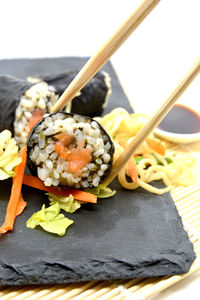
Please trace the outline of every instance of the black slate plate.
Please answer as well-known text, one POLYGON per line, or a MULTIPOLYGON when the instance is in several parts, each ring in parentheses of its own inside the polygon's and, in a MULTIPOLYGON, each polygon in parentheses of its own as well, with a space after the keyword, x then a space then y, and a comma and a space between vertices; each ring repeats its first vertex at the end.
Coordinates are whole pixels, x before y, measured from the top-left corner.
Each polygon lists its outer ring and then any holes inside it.
MULTIPOLYGON (((23 187, 23 195, 29 206, 22 215, 17 218, 13 232, 0 237, 0 284, 7 285, 48 284, 95 280, 100 280, 180 274, 188 271, 195 257, 193 246, 183 228, 181 219, 169 193, 159 196, 151 194, 143 190, 128 191, 121 188, 116 180, 111 186, 117 190, 116 196, 109 199, 99 200, 97 205, 84 205, 74 214, 68 216, 76 222, 69 228, 65 237, 57 237, 40 230, 27 229, 25 225, 27 219, 36 211, 40 209, 43 203, 47 203, 44 193, 27 187, 23 187)), ((20 60, 12 60, 0 61, 0 72, 14 75, 23 78, 29 75, 61 71, 67 68, 81 68, 87 58, 56 58, 52 59, 20 60)), ((106 113, 116 106, 122 106, 131 111, 128 101, 121 87, 111 64, 107 63, 105 70, 111 75, 113 91, 106 113)), ((6 207, 11 185, 11 179, 0 183, 0 222, 3 223, 6 207)), ((160 186, 160 181, 155 185, 160 186)))

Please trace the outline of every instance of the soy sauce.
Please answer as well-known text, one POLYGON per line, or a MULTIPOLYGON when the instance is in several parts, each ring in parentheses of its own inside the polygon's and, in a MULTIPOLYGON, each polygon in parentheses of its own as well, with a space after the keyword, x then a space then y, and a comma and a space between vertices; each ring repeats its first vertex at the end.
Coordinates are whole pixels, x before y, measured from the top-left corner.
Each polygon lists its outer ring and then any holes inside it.
POLYGON ((174 133, 183 134, 190 134, 200 132, 200 116, 198 113, 191 109, 185 106, 180 104, 176 104, 166 116, 159 125, 158 128, 165 131, 174 133))

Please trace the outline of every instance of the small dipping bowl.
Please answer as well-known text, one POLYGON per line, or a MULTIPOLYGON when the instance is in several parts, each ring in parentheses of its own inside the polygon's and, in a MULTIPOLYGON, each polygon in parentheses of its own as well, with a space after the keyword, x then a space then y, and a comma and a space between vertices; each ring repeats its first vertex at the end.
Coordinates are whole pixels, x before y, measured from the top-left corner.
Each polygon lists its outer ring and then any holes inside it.
POLYGON ((174 106, 154 131, 155 135, 165 140, 176 143, 184 143, 184 144, 193 142, 200 141, 200 115, 199 110, 190 107, 183 104, 175 104, 174 106))

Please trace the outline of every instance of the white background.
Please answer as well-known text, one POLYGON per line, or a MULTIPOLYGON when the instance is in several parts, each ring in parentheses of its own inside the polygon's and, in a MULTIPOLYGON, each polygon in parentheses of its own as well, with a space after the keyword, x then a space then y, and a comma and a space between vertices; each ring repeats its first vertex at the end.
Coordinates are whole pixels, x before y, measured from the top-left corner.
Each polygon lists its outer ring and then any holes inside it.
MULTIPOLYGON (((101 46, 141 2, 137 0, 83 0, 56 0, 36 0, 32 1, 22 0, 0 1, 0 59, 9 58, 32 57, 78 56, 91 56, 101 46)), ((161 0, 157 6, 111 59, 126 92, 136 110, 150 115, 155 109, 168 96, 200 54, 200 0, 161 0)), ((200 279, 200 271, 181 282, 175 285, 154 299, 198 299, 200 279)), ((180 101, 194 105, 200 110, 200 76, 198 76, 181 98, 180 101)))

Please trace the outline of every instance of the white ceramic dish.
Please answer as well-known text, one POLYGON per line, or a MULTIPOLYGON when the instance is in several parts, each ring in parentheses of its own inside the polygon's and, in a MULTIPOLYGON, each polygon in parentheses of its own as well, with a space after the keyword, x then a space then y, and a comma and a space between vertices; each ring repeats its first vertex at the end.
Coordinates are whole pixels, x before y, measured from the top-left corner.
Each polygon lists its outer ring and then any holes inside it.
MULTIPOLYGON (((196 123, 193 123, 193 126, 196 126, 197 131, 192 131, 195 133, 177 133, 169 131, 168 131, 171 126, 166 125, 166 122, 164 128, 159 128, 159 126, 155 129, 154 133, 159 137, 165 140, 176 143, 180 143, 185 144, 200 141, 200 136, 199 123, 200 113, 199 115, 200 110, 200 106, 199 101, 194 101, 196 100, 192 99, 191 98, 189 102, 188 99, 184 101, 183 96, 182 99, 177 102, 174 107, 179 108, 177 107, 181 108, 181 111, 179 110, 175 112, 176 114, 172 116, 168 119, 168 122, 173 122, 171 123, 175 128, 177 127, 177 123, 180 122, 183 126, 186 125, 185 127, 191 125, 191 122, 195 117, 196 123)), ((179 131, 180 129, 180 124, 179 126, 179 131)), ((170 112, 171 113, 172 109, 170 112)))
POLYGON ((200 141, 200 132, 191 134, 179 134, 165 131, 158 128, 157 127, 154 131, 155 135, 165 140, 176 143, 182 143, 187 144, 185 143, 190 143, 198 141, 200 141))

